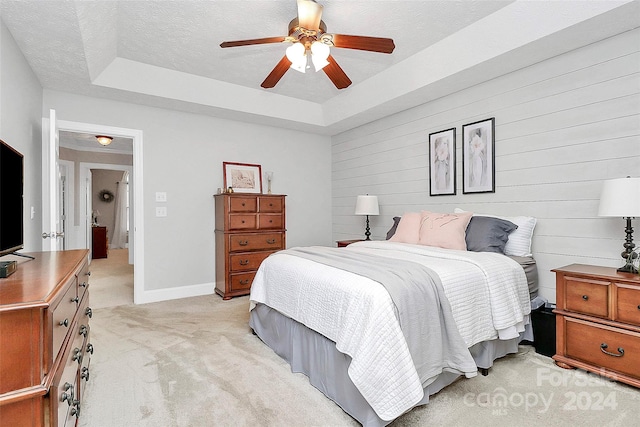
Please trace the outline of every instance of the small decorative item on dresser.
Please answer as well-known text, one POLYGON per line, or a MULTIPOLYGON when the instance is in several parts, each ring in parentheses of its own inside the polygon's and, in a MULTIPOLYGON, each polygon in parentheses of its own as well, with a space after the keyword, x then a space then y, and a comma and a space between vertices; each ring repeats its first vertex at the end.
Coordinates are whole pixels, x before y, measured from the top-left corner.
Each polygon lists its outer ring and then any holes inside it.
POLYGON ((224 187, 233 190, 228 192, 247 193, 262 193, 262 181, 261 166, 257 164, 234 163, 230 162, 223 162, 223 169, 224 187))
POLYGON ((377 196, 368 195, 368 194, 366 195, 361 195, 357 196, 355 211, 355 215, 366 215, 366 221, 365 240, 370 240, 369 215, 379 215, 379 207, 378 200, 377 196))
POLYGON ((587 265, 573 264, 553 270, 556 274, 556 347, 556 353, 553 358, 558 366, 565 368, 580 368, 611 379, 640 387, 640 275, 621 272, 612 267, 602 267, 587 265))

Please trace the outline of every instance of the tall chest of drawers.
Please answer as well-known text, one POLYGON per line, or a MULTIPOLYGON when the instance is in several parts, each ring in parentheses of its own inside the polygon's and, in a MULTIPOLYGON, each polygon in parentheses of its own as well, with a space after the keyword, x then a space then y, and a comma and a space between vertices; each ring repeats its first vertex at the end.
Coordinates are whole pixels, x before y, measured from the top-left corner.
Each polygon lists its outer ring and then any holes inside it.
POLYGON ((236 296, 249 294, 252 281, 261 262, 272 253, 285 248, 286 244, 285 195, 231 193, 215 195, 216 283, 215 291, 226 300, 236 296))
POLYGON ((70 251, 34 253, 35 260, 20 263, 16 272, 0 281, 0 424, 10 426, 42 426, 65 427, 77 425, 85 385, 89 378, 89 364, 93 348, 90 342, 90 329, 89 320, 92 314, 89 304, 89 289, 88 250, 74 250, 70 251))
POLYGON ((618 272, 614 268, 574 264, 554 270, 556 277, 556 353, 553 358, 559 366, 566 368, 580 368, 640 388, 640 275, 618 272))

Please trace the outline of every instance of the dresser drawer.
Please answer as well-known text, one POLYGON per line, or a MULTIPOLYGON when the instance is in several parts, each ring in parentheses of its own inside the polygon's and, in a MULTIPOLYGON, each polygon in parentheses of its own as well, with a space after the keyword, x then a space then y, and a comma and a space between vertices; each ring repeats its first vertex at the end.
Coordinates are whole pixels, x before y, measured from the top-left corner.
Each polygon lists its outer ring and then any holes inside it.
POLYGON ((280 229, 284 228, 283 220, 283 216, 280 214, 260 214, 259 221, 259 229, 280 229))
POLYGON ((609 282, 570 277, 566 277, 566 282, 565 286, 566 296, 565 300, 566 310, 605 318, 609 316, 609 282))
POLYGON ((258 250, 264 250, 283 249, 283 233, 265 233, 263 234, 239 234, 229 235, 230 251, 232 252, 258 250))
POLYGON ((245 290, 250 290, 252 282, 255 276, 256 272, 254 272, 234 274, 230 274, 230 291, 233 292, 245 290))
POLYGON ((283 212, 283 199, 278 197, 262 198, 262 196, 259 200, 259 211, 262 212, 280 213, 283 212))
POLYGON ((58 304, 53 310, 52 315, 53 342, 52 349, 52 354, 54 361, 59 351, 66 336, 73 323, 74 317, 78 307, 75 281, 75 277, 73 280, 74 284, 70 285, 58 304))
POLYGON ((564 318, 566 333, 566 356, 575 359, 631 376, 640 379, 640 333, 607 326, 566 317, 564 318))
POLYGON ((269 251, 267 252, 259 252, 236 254, 230 255, 230 271, 234 272, 243 271, 248 271, 257 270, 262 261, 274 251, 269 251))
POLYGON ((235 197, 230 197, 229 212, 257 212, 257 201, 255 197, 235 197))
POLYGON ((230 229, 235 230, 252 230, 257 228, 257 214, 234 214, 229 216, 229 225, 230 229))
POLYGON ((614 320, 640 326, 640 288, 617 283, 614 283, 617 297, 616 300, 614 320))

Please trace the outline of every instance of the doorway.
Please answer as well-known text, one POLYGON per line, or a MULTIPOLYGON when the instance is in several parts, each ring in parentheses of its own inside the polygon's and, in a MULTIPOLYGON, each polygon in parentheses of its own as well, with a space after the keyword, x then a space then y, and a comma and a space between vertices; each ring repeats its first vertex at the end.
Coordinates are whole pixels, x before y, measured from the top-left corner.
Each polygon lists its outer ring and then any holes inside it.
MULTIPOLYGON (((69 132, 73 134, 86 134, 95 140, 91 141, 96 144, 95 135, 109 135, 115 138, 129 138, 132 142, 132 150, 133 160, 130 173, 131 193, 131 218, 129 239, 131 256, 131 262, 135 264, 133 290, 133 302, 137 304, 143 302, 144 292, 144 254, 143 245, 144 239, 143 216, 143 177, 142 170, 143 136, 140 130, 84 123, 55 120, 55 111, 51 110, 51 119, 45 118, 43 122, 43 165, 56 164, 59 160, 59 149, 50 149, 49 139, 50 129, 55 129, 57 134, 61 132, 69 132), (135 242, 141 242, 137 246, 135 242)), ((57 183, 50 184, 52 180, 45 177, 45 171, 53 168, 43 166, 43 206, 48 205, 45 201, 51 200, 51 195, 57 196, 55 190, 57 183)), ((76 238, 76 246, 88 247, 88 241, 86 233, 83 238, 80 233, 75 234, 82 237, 76 238)), ((80 209, 79 203, 86 200, 86 193, 80 193, 81 197, 76 197, 79 206, 73 208, 79 215, 80 209)), ((86 218, 82 218, 76 227, 84 229, 86 218)), ((51 217, 50 213, 43 207, 45 217, 51 217)), ((82 178, 76 173, 76 182, 82 178)), ((59 140, 57 135, 55 140, 59 140)), ((68 183, 66 187, 71 187, 68 183)), ((68 231, 71 226, 67 226, 68 231)))

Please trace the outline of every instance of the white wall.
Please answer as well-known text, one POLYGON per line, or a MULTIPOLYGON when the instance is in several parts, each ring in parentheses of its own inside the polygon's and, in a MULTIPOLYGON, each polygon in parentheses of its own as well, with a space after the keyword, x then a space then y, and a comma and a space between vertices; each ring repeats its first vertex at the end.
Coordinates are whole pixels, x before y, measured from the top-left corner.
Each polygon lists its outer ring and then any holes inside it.
POLYGON ((533 241, 533 250, 540 271, 541 295, 555 302, 555 281, 550 269, 572 263, 586 263, 621 267, 624 236, 624 220, 596 217, 602 180, 630 175, 640 177, 640 30, 637 29, 551 59, 341 134, 333 138, 332 172, 334 239, 361 237, 364 232, 364 219, 353 215, 356 195, 367 193, 379 195, 381 216, 372 218, 372 238, 383 239, 394 217, 406 212, 427 209, 450 213, 456 206, 484 213, 535 216, 538 220, 533 241), (461 125, 495 116, 496 192, 491 194, 462 194, 461 165, 461 125), (427 143, 429 133, 451 128, 456 126, 457 156, 457 195, 430 197, 427 143))
POLYGON ((42 114, 42 88, 37 78, 29 66, 4 23, 0 20, 0 138, 24 155, 24 251, 40 251, 42 246, 41 229, 42 194, 41 189, 42 114), (32 206, 36 212, 32 220, 29 213, 32 206))
POLYGON ((214 253, 214 193, 223 185, 222 162, 226 161, 261 164, 264 171, 274 171, 273 193, 286 194, 287 246, 331 244, 331 146, 329 137, 220 119, 199 115, 45 90, 42 112, 55 108, 59 120, 88 123, 142 130, 144 141, 143 165, 144 185, 144 274, 146 291, 209 284, 212 293, 215 278, 214 253), (155 206, 167 206, 168 216, 164 218, 155 218, 155 206), (155 203, 155 192, 167 192, 167 203, 155 203))

